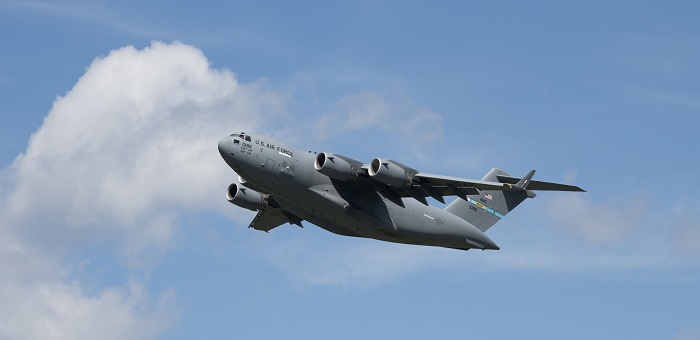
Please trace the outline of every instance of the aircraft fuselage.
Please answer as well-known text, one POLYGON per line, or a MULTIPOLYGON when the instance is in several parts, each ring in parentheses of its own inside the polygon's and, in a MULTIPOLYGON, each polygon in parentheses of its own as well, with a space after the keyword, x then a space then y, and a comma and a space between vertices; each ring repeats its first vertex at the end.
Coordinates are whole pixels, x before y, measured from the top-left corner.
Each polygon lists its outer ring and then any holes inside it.
POLYGON ((247 185, 264 194, 268 194, 281 208, 303 220, 308 221, 331 232, 342 235, 371 238, 390 242, 436 246, 461 249, 477 248, 484 249, 499 249, 497 245, 472 224, 445 210, 433 206, 425 205, 412 198, 401 198, 402 206, 388 199, 378 192, 375 184, 365 177, 341 181, 322 174, 314 169, 316 153, 299 150, 266 136, 251 134, 235 134, 220 140, 219 145, 220 153, 229 166, 245 180, 247 185))

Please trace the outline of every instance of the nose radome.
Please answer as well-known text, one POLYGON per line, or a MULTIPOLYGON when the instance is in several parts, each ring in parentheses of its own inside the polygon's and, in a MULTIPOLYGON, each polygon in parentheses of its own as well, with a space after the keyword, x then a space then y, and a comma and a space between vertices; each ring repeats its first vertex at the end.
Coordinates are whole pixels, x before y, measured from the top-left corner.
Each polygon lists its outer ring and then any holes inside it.
POLYGON ((231 137, 227 136, 219 141, 218 144, 218 149, 223 158, 224 157, 229 154, 232 143, 231 137))

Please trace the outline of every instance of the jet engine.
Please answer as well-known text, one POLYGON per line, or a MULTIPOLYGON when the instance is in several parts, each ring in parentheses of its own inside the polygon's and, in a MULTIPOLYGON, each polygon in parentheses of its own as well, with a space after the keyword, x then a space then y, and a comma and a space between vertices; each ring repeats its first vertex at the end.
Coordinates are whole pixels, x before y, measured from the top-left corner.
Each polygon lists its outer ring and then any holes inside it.
POLYGON ((314 168, 319 172, 329 177, 339 180, 349 180, 356 179, 358 176, 359 166, 354 166, 343 157, 333 154, 322 152, 315 157, 314 168))
POLYGON ((408 187, 412 182, 412 173, 405 169, 404 167, 400 166, 393 162, 388 160, 383 160, 379 158, 375 158, 370 162, 369 171, 369 175, 376 180, 385 184, 396 187, 408 187))
POLYGON ((231 203, 243 208, 255 211, 264 208, 267 204, 265 198, 257 192, 251 189, 245 188, 241 188, 237 183, 232 183, 227 189, 226 196, 227 200, 231 203))

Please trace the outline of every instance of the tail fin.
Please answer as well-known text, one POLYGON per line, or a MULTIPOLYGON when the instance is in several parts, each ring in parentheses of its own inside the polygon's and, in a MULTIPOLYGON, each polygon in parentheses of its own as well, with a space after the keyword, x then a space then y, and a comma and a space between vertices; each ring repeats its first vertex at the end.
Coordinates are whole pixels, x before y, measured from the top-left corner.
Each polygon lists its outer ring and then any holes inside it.
MULTIPOLYGON (((492 226, 528 197, 532 198, 536 196, 534 192, 527 190, 508 191, 496 190, 481 190, 479 194, 472 195, 468 195, 466 200, 458 198, 446 207, 445 210, 461 218, 470 223, 483 232, 484 232, 492 226)), ((493 168, 483 177, 482 181, 500 182, 498 176, 505 176, 509 177, 511 176, 500 169, 493 168)), ((526 186, 532 176, 532 172, 523 178, 523 184, 518 183, 515 185, 521 185, 526 186)))

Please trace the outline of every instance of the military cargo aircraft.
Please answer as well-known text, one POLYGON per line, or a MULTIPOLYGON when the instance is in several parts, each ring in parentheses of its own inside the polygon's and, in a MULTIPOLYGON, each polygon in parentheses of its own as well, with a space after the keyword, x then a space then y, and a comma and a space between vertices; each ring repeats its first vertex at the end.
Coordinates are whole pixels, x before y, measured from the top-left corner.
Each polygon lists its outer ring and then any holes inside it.
POLYGON ((453 177, 424 173, 392 160, 376 158, 366 164, 338 154, 323 152, 304 152, 266 136, 240 132, 221 139, 218 144, 219 152, 228 165, 238 174, 238 183, 230 184, 226 193, 226 199, 234 205, 258 212, 248 227, 267 232, 285 223, 301 225, 304 220, 338 235, 368 238, 397 243, 444 247, 464 250, 475 249, 501 249, 484 233, 525 199, 536 197, 534 190, 561 191, 585 191, 576 186, 532 180, 535 170, 520 178, 514 177, 499 169, 493 168, 480 180, 453 177), (432 198, 444 204, 444 196, 458 197, 443 209, 429 205, 427 198, 432 198))

